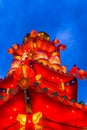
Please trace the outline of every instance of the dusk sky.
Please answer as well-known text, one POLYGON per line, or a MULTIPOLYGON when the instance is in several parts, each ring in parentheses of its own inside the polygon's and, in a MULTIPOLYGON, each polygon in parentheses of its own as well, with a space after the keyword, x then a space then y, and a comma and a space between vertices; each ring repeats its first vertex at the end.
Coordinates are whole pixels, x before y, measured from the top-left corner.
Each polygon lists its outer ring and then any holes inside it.
MULTIPOLYGON (((83 69, 87 71, 87 0, 0 0, 0 77, 4 78, 8 70, 9 70, 12 59, 12 56, 7 53, 8 48, 14 43, 18 43, 21 44, 25 35, 33 30, 33 29, 39 31, 43 31, 49 34, 51 40, 55 39, 55 38, 60 40, 60 42, 66 44, 67 48, 66 50, 61 52, 61 54, 62 64, 67 66, 67 70, 70 70, 75 63, 80 69, 83 69)), ((84 101, 87 105, 87 79, 83 81, 79 79, 78 92, 78 101, 84 101)))

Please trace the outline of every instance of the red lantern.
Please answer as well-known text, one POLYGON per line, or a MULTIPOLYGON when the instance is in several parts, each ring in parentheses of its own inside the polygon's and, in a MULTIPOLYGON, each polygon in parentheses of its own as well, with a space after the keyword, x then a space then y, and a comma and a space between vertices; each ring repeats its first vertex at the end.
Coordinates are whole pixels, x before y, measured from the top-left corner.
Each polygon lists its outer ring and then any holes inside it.
POLYGON ((66 45, 64 44, 60 44, 59 47, 60 50, 65 50, 66 49, 66 45))
POLYGON ((83 80, 87 78, 87 72, 84 70, 80 70, 78 73, 78 78, 82 79, 83 80))

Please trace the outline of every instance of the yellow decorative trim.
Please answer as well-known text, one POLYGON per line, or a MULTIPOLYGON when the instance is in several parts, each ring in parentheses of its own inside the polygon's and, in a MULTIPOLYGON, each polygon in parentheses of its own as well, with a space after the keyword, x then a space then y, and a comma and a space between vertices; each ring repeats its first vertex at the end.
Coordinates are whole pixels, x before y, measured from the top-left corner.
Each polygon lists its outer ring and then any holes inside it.
POLYGON ((18 120, 22 126, 23 124, 23 127, 26 123, 26 115, 24 114, 18 114, 17 118, 17 122, 18 120))
POLYGON ((7 88, 7 92, 5 93, 9 94, 9 90, 11 89, 7 88))
POLYGON ((34 44, 34 48, 36 48, 37 47, 35 42, 34 44))
POLYGON ((34 125, 35 130, 42 130, 43 128, 43 126, 37 124, 40 122, 40 121, 42 117, 42 112, 38 112, 34 114, 33 113, 32 121, 34 125))
POLYGON ((41 74, 37 74, 39 75, 36 75, 35 79, 36 77, 36 80, 39 80, 41 78, 41 74))
POLYGON ((40 120, 42 117, 42 112, 38 112, 34 114, 33 113, 32 121, 34 124, 38 124, 40 120))
POLYGON ((62 90, 64 90, 65 89, 64 82, 61 82, 62 90))

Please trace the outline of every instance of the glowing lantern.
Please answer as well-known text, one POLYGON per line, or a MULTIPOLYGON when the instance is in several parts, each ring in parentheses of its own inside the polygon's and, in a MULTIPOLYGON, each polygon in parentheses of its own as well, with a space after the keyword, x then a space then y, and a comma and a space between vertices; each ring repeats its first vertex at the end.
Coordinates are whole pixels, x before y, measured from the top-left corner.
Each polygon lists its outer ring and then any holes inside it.
POLYGON ((80 70, 78 73, 78 78, 83 79, 83 80, 87 78, 87 72, 84 70, 80 70))
POLYGON ((14 49, 13 48, 9 48, 8 51, 9 54, 14 54, 14 49))
POLYGON ((17 50, 19 46, 17 45, 19 44, 13 44, 12 47, 14 50, 17 50))
POLYGON ((66 49, 66 45, 64 44, 60 44, 59 46, 60 50, 65 50, 66 49))
POLYGON ((43 32, 38 32, 37 36, 38 34, 38 38, 39 36, 41 38, 49 41, 50 39, 49 35, 47 33, 43 32))
POLYGON ((59 44, 61 42, 57 39, 56 39, 54 40, 53 41, 54 44, 59 44))
POLYGON ((59 130, 66 129, 70 130, 75 129, 73 128, 78 129, 87 126, 87 121, 86 119, 87 111, 82 111, 84 110, 82 109, 87 110, 87 106, 85 106, 84 102, 81 101, 79 104, 75 101, 77 97, 77 81, 76 77, 78 72, 78 78, 83 79, 87 78, 87 72, 83 70, 78 71, 80 70, 79 69, 75 64, 69 73, 66 73, 66 66, 61 66, 60 55, 60 50, 65 50, 66 48, 67 47, 63 44, 59 44, 59 40, 49 41, 49 37, 47 33, 41 32, 37 33, 34 29, 31 33, 27 34, 22 45, 19 45, 15 44, 8 50, 10 54, 13 54, 14 58, 14 59, 11 65, 11 69, 5 79, 0 79, 0 103, 2 103, 6 102, 6 104, 2 105, 0 108, 0 129, 4 130, 6 129, 10 129, 10 125, 14 130, 18 129, 21 130, 38 130, 47 129, 45 130, 52 129, 59 130), (19 125, 16 127, 22 127, 20 128, 15 128, 16 123, 19 125), (17 120, 15 120, 15 117, 17 117, 17 120), (62 112, 65 110, 64 114, 62 112), (20 113, 24 113, 25 114, 20 114, 20 113), (24 95, 23 97, 23 93, 24 91, 24 95), (24 99, 25 97, 25 101, 24 103, 24 99), (69 74, 74 74, 72 75, 69 74))

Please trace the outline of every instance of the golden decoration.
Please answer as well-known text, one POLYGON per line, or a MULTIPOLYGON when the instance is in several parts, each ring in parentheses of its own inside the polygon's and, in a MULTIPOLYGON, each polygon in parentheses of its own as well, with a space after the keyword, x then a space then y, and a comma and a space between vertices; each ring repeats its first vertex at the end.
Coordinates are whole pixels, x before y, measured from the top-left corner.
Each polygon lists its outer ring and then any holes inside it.
MULTIPOLYGON (((42 112, 38 112, 34 114, 33 114, 32 118, 32 122, 34 125, 35 130, 42 130, 43 128, 44 127, 38 124, 40 121, 42 117, 42 112)), ((26 119, 26 115, 24 114, 18 114, 17 119, 18 122, 19 120, 20 124, 21 125, 22 125, 20 129, 18 130, 25 130, 26 119)))
POLYGON ((36 75, 35 79, 36 77, 36 80, 39 80, 41 78, 41 74, 37 74, 39 75, 36 75))
POLYGON ((23 127, 26 123, 26 115, 24 114, 18 114, 17 118, 17 122, 18 120, 22 126, 23 124, 23 127))
POLYGON ((38 124, 40 120, 42 117, 42 112, 38 112, 34 114, 33 113, 32 121, 34 124, 38 124))
POLYGON ((49 41, 50 39, 49 35, 47 33, 43 32, 39 32, 37 33, 38 37, 40 37, 41 38, 49 41))
POLYGON ((34 125, 35 130, 42 130, 43 128, 43 126, 37 124, 40 122, 40 121, 42 117, 42 112, 38 112, 34 114, 33 113, 32 121, 34 125))
POLYGON ((23 90, 24 88, 24 90, 28 88, 28 79, 24 77, 20 79, 22 80, 19 81, 19 85, 23 90))
POLYGON ((64 90, 65 89, 64 82, 61 82, 62 90, 64 90))
POLYGON ((34 48, 36 48, 37 47, 35 41, 34 44, 34 48))
POLYGON ((27 42, 30 38, 30 33, 26 34, 26 35, 23 40, 23 43, 27 42))

